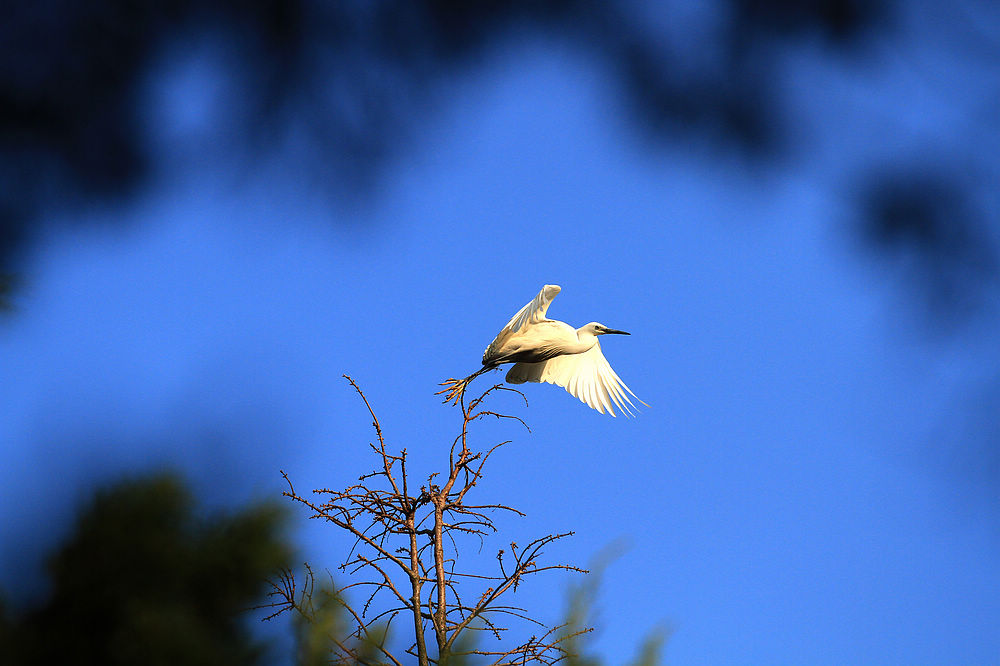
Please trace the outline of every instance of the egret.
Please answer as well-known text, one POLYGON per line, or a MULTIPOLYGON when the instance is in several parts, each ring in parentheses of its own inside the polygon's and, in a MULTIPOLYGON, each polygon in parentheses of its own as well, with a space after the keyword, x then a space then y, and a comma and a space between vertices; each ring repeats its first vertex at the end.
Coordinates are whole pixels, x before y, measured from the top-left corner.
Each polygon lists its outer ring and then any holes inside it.
POLYGON ((508 383, 547 382, 565 388, 569 393, 597 411, 616 416, 614 406, 630 417, 635 407, 626 392, 643 404, 618 376, 603 355, 597 336, 611 334, 630 335, 624 331, 613 329, 594 321, 576 329, 563 322, 546 318, 546 312, 553 299, 562 289, 557 285, 545 285, 534 299, 517 312, 485 350, 482 360, 483 368, 463 380, 450 379, 441 384, 447 387, 438 393, 447 393, 446 400, 456 402, 461 398, 467 385, 476 377, 503 364, 514 363, 505 378, 508 383))

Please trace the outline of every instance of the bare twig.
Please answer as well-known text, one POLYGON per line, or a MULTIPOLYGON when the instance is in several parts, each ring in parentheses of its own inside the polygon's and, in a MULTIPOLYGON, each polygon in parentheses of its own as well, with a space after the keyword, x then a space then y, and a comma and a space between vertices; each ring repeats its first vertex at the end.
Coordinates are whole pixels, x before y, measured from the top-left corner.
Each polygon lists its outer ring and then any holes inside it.
MULTIPOLYGON (((368 443, 379 462, 374 471, 360 476, 357 483, 341 491, 324 488, 312 491, 324 501, 314 501, 298 493, 286 473, 281 472, 289 488, 282 494, 309 509, 311 518, 327 521, 350 534, 354 541, 339 569, 359 579, 329 593, 350 618, 353 628, 345 635, 328 637, 337 663, 358 663, 364 651, 347 639, 353 635, 394 664, 402 664, 387 645, 387 628, 379 634, 375 626, 384 619, 387 625, 402 612, 412 618, 413 641, 402 652, 416 657, 420 665, 440 664, 452 654, 476 655, 495 665, 534 662, 553 665, 569 656, 564 644, 579 633, 545 625, 525 610, 502 602, 527 576, 555 569, 584 572, 577 567, 561 564, 541 566, 544 547, 573 533, 545 535, 520 548, 515 544, 498 554, 498 573, 479 573, 460 567, 460 536, 471 535, 481 540, 498 531, 490 515, 498 510, 524 516, 519 510, 501 503, 469 504, 466 497, 484 476, 485 463, 507 440, 483 450, 473 450, 468 442, 470 424, 488 417, 519 422, 528 428, 521 418, 482 408, 486 398, 500 391, 520 392, 501 385, 492 386, 466 404, 465 390, 471 380, 489 369, 485 368, 467 379, 446 381, 447 400, 461 404, 462 426, 450 449, 446 472, 432 474, 416 496, 410 493, 405 448, 397 454, 388 451, 380 422, 362 390, 351 377, 343 375, 361 398, 370 415, 377 442, 368 443), (455 651, 464 638, 486 630, 500 641, 510 628, 497 623, 499 617, 517 620, 541 627, 543 633, 508 649, 455 651), (344 592, 366 589, 363 605, 356 607, 344 600, 344 592), (462 602, 463 597, 477 600, 471 605, 462 602)), ((307 566, 304 584, 298 587, 291 570, 280 571, 272 586, 269 619, 291 609, 310 621, 317 611, 314 604, 315 576, 307 566)))

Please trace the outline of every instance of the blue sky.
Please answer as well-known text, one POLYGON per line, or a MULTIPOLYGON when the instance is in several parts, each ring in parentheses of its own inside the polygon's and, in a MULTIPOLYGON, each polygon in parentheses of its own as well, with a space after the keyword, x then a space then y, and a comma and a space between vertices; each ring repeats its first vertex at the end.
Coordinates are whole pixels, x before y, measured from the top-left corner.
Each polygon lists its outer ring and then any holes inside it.
MULTIPOLYGON (((619 117, 612 89, 594 64, 569 47, 527 38, 492 56, 483 69, 463 79, 387 169, 369 203, 341 204, 321 192, 334 173, 311 174, 293 132, 279 150, 250 166, 217 124, 233 92, 222 85, 224 67, 209 50, 167 63, 149 87, 151 140, 161 153, 160 173, 148 190, 131 202, 72 212, 94 223, 68 230, 54 212, 45 240, 28 260, 16 312, 0 322, 0 420, 4 586, 17 591, 39 576, 33 559, 64 532, 74 508, 96 482, 163 465, 183 470, 211 502, 224 505, 281 492, 280 468, 301 488, 347 486, 371 466, 369 417, 341 374, 350 373, 366 392, 391 446, 407 447, 416 479, 443 462, 459 420, 434 394, 438 381, 477 370, 483 349, 507 319, 547 282, 564 287, 548 314, 578 326, 594 319, 633 334, 604 342, 604 353, 624 381, 651 407, 634 420, 601 416, 553 385, 527 386, 528 408, 506 395, 495 402, 531 425, 483 424, 480 441, 513 440, 496 455, 479 495, 526 511, 486 552, 551 532, 576 531, 576 536, 550 549, 552 559, 584 565, 612 543, 625 546, 604 574, 594 648, 608 656, 658 627, 669 627, 668 664, 985 664, 1000 661, 1000 576, 995 489, 940 470, 924 449, 953 418, 955 396, 971 378, 987 343, 938 344, 921 335, 901 281, 859 252, 847 221, 853 213, 837 176, 845 167, 941 132, 941 142, 962 139, 947 104, 899 67, 919 46, 892 45, 898 55, 855 69, 802 58, 780 75, 788 103, 803 111, 796 150, 783 163, 758 165, 720 158, 681 136, 666 150, 651 150, 619 117)), ((338 565, 348 541, 297 516, 304 557, 320 567, 338 565)), ((517 601, 557 620, 570 577, 537 578, 517 601)))

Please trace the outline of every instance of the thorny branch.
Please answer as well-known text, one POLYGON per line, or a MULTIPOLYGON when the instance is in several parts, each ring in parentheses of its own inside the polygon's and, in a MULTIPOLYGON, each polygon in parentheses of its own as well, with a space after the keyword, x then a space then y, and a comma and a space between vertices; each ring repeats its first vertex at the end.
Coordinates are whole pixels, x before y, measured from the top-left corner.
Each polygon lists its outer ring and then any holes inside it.
MULTIPOLYGON (((470 424, 487 417, 517 421, 528 428, 521 418, 482 408, 487 397, 500 391, 520 392, 497 384, 465 404, 464 388, 458 398, 462 415, 462 428, 450 447, 447 472, 432 474, 417 495, 411 493, 407 475, 407 449, 395 454, 389 451, 377 416, 361 389, 350 376, 344 375, 363 401, 371 417, 378 443, 368 443, 379 461, 375 470, 359 477, 358 483, 343 490, 314 489, 315 500, 297 493, 287 474, 281 472, 289 488, 282 494, 309 509, 311 518, 326 521, 351 534, 355 541, 339 569, 355 580, 341 587, 331 586, 329 597, 345 610, 352 626, 346 635, 328 636, 335 663, 366 663, 369 654, 381 655, 378 663, 402 664, 387 644, 387 627, 375 626, 385 618, 386 625, 401 613, 412 618, 413 641, 403 652, 417 658, 420 665, 442 664, 452 655, 475 656, 489 664, 557 663, 569 657, 568 647, 574 637, 589 630, 564 625, 549 627, 523 609, 503 602, 527 576, 551 570, 585 571, 571 565, 540 565, 544 547, 573 533, 545 535, 520 548, 511 542, 509 552, 497 552, 497 573, 479 573, 462 568, 459 545, 462 536, 475 536, 481 541, 497 531, 491 515, 500 510, 521 516, 525 514, 501 503, 467 504, 466 497, 483 477, 486 462, 506 441, 479 451, 472 448, 469 435, 470 424), (524 620, 542 631, 513 647, 490 650, 459 647, 472 645, 471 636, 484 630, 500 641, 509 629, 503 618, 524 620), (370 590, 360 608, 345 600, 344 593, 355 588, 370 590), (463 598, 476 599, 474 603, 463 602, 463 598)), ((307 564, 301 587, 290 570, 282 571, 272 583, 270 608, 277 609, 266 620, 291 609, 309 622, 315 622, 315 576, 307 564)))

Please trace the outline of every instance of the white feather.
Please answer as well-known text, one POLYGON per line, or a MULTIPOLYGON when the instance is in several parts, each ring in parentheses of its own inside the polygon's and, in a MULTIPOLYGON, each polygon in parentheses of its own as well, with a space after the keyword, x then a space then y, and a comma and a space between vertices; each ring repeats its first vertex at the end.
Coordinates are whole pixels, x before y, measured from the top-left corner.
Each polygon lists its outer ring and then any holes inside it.
POLYGON ((514 315, 501 332, 508 331, 520 331, 528 325, 545 321, 547 310, 552 301, 561 291, 561 287, 557 285, 545 285, 534 299, 523 307, 514 315))
POLYGON ((638 399, 613 370, 602 353, 599 342, 595 343, 589 350, 578 354, 564 354, 538 363, 516 363, 507 374, 506 381, 513 384, 528 382, 546 382, 565 388, 569 393, 597 411, 615 416, 614 405, 626 416, 634 416, 633 412, 636 408, 625 392, 638 399))

